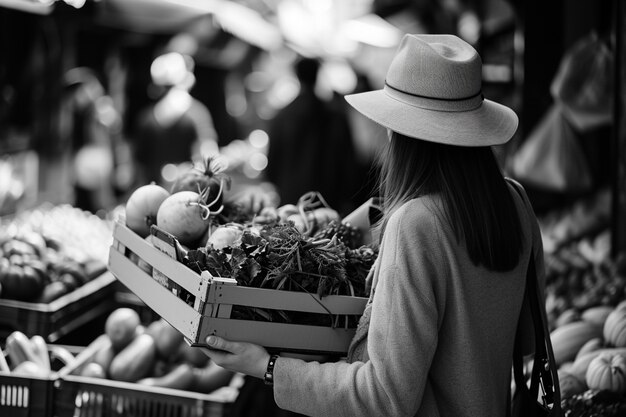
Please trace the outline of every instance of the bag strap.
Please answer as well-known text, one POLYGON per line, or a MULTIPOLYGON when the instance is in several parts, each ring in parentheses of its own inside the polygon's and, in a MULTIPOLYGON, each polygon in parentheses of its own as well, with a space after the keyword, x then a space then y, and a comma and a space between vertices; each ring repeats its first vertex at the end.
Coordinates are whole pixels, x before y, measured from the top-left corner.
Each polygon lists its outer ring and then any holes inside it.
MULTIPOLYGON (((535 340, 535 350, 530 388, 530 398, 534 401, 538 399, 539 386, 541 383, 543 390, 543 401, 546 406, 550 406, 554 412, 560 409, 560 390, 556 365, 545 310, 545 305, 540 305, 541 296, 538 284, 533 245, 530 252, 530 257, 526 276, 525 297, 529 304, 533 324, 535 340)), ((520 329, 516 333, 513 359, 514 377, 517 388, 526 387, 526 383, 523 370, 523 355, 521 351, 520 329)), ((521 197, 525 201, 520 185, 514 181, 508 180, 521 197)))

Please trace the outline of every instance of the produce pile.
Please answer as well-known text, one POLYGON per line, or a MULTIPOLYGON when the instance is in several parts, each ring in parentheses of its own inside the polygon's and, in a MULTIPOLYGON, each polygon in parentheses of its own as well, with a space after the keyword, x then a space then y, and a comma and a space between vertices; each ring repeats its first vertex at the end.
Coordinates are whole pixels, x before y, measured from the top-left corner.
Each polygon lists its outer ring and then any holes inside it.
POLYGON ((105 333, 97 338, 87 349, 95 348, 84 358, 78 359, 71 373, 75 375, 135 383, 145 386, 160 387, 208 393, 229 384, 234 374, 218 367, 198 348, 192 348, 184 341, 183 336, 163 319, 156 320, 146 326, 142 325, 138 313, 130 308, 122 307, 113 311, 107 318, 105 325, 105 333))
POLYGON ((556 362, 558 369, 564 415, 569 417, 626 416, 626 253, 611 258, 610 225, 610 192, 603 190, 563 210, 553 212, 540 219, 544 251, 546 279, 546 308, 556 362))
POLYGON ((578 316, 570 316, 569 321, 559 323, 558 327, 551 332, 551 338, 555 359, 558 369, 562 400, 566 401, 567 407, 573 406, 583 398, 594 398, 595 393, 603 391, 611 392, 614 398, 620 398, 618 402, 626 406, 626 300, 614 307, 606 306, 591 307, 585 310, 578 316), (569 398, 578 395, 584 395, 575 399, 569 398))
POLYGON ((111 223, 91 214, 67 205, 59 206, 44 206, 30 211, 26 211, 13 218, 4 220, 0 225, 0 298, 29 302, 48 303, 80 287, 105 270, 109 246, 111 242, 111 223))
MULTIPOLYGON (((328 206, 321 195, 315 192, 305 193, 296 204, 287 204, 280 207, 265 207, 258 213, 250 213, 241 205, 225 202, 224 196, 230 181, 213 166, 209 159, 201 169, 195 168, 182 174, 170 191, 155 184, 144 185, 132 193, 126 206, 126 226, 151 243, 150 227, 154 225, 175 237, 182 246, 181 262, 196 272, 208 271, 212 276, 234 278, 239 285, 280 290, 306 292, 318 298, 329 295, 365 296, 365 279, 377 256, 376 249, 363 244, 358 229, 342 222, 337 212, 328 206)), ((250 319, 291 322, 296 314, 292 312, 240 308, 235 310, 237 315, 250 319)), ((150 266, 135 258, 135 262, 150 274, 150 266)), ((321 320, 329 321, 323 314, 321 320)), ((182 292, 178 295, 186 301, 182 292)))
POLYGON ((41 378, 45 378, 52 377, 54 372, 71 363, 75 359, 74 355, 63 346, 53 345, 48 345, 43 337, 39 335, 34 335, 29 338, 23 333, 19 331, 15 331, 6 338, 6 358, 0 351, 0 373, 12 374, 23 377, 33 376, 41 378))

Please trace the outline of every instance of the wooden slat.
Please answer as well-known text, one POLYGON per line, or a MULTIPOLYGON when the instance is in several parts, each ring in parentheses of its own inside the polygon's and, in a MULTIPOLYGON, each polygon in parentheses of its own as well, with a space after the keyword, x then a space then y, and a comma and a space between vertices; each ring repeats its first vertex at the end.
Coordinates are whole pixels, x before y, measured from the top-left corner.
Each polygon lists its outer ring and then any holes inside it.
POLYGON ((114 238, 123 244, 129 249, 153 267, 188 291, 193 295, 197 297, 201 296, 202 287, 200 275, 196 273, 180 262, 174 260, 159 250, 148 243, 146 241, 119 222, 114 226, 114 238))
POLYGON ((345 354, 355 333, 355 329, 334 328, 318 326, 276 323, 267 322, 204 317, 198 339, 200 344, 204 344, 206 337, 213 334, 234 341, 242 341, 255 343, 267 348, 280 349, 287 351, 303 351, 325 353, 345 354))
POLYGON ((254 307, 325 314, 329 311, 333 314, 361 315, 367 302, 367 298, 335 295, 326 296, 320 299, 316 294, 248 287, 224 285, 214 282, 210 286, 207 299, 208 303, 228 304, 254 307), (320 303, 324 305, 328 310, 324 309, 320 303))
POLYGON ((134 293, 149 307, 182 333, 188 339, 192 341, 196 340, 201 319, 201 315, 188 305, 154 280, 153 278, 138 267, 131 261, 112 248, 109 255, 109 268, 114 276, 134 293))

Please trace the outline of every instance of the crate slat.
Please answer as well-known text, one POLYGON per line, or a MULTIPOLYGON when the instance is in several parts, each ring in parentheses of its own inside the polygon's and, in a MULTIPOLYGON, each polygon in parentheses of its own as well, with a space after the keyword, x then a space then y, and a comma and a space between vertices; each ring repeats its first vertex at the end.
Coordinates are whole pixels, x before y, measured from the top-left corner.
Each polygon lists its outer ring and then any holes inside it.
POLYGON ((201 315, 183 301, 170 292, 169 290, 159 284, 149 275, 142 270, 127 258, 112 248, 109 255, 109 267, 112 273, 131 291, 137 295, 144 303, 181 332, 184 336, 190 340, 195 341, 197 337, 197 330, 200 325, 200 321, 201 315))
POLYGON ((319 326, 244 320, 238 320, 210 317, 204 317, 199 336, 198 346, 205 345, 204 341, 208 335, 216 335, 234 341, 244 341, 258 344, 274 351, 286 350, 307 353, 322 353, 335 354, 344 352, 354 336, 356 329, 339 327, 335 328, 319 326))
POLYGON ((124 225, 118 222, 114 228, 114 238, 120 242, 142 259, 149 259, 151 266, 188 291, 194 296, 199 297, 203 287, 201 277, 183 264, 179 262, 173 262, 171 258, 156 248, 151 245, 124 225))
POLYGON ((332 314, 345 315, 360 315, 364 309, 367 299, 362 297, 354 297, 338 295, 330 295, 320 298, 317 294, 250 287, 223 285, 213 282, 210 286, 207 303, 226 304, 291 311, 298 311, 322 314, 328 314, 329 310, 332 314))

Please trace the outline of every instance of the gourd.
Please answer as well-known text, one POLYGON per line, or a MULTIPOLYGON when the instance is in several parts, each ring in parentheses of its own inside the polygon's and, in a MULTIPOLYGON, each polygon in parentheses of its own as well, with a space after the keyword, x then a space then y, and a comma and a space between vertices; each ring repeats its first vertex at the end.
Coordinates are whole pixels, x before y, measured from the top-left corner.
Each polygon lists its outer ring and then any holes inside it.
POLYGON ((579 350, 585 343, 591 339, 602 336, 603 327, 584 321, 576 321, 564 325, 553 330, 550 335, 556 364, 558 366, 575 358, 579 350))
POLYGON ((602 348, 597 350, 581 355, 577 357, 573 364, 568 368, 568 372, 572 374, 578 378, 584 380, 590 363, 596 358, 602 354, 619 354, 626 357, 626 348, 602 348))
POLYGON ((595 351, 604 347, 604 342, 601 337, 597 337, 587 341, 579 350, 577 354, 575 359, 577 359, 588 353, 595 351))
POLYGON ((602 306, 596 306, 585 309, 581 314, 581 319, 584 321, 603 326, 606 320, 610 313, 614 310, 613 307, 601 305, 602 306))
POLYGON ((587 370, 585 378, 587 384, 590 389, 599 390, 607 390, 621 394, 626 393, 626 359, 623 355, 615 353, 603 353, 595 358, 591 361, 587 370))
POLYGON ((621 309, 616 309, 608 315, 603 327, 603 334, 606 341, 609 344, 616 347, 626 347, 626 308, 619 308, 621 309))

